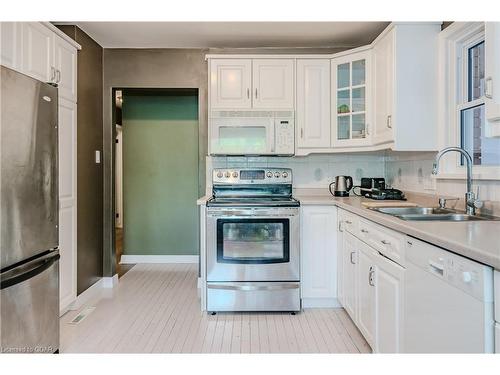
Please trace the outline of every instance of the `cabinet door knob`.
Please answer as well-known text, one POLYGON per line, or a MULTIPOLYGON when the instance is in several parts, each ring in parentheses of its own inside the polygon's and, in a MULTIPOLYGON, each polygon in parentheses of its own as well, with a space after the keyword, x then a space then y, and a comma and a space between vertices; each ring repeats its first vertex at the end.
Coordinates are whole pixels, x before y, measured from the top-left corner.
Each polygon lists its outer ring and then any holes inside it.
POLYGON ((356 264, 354 260, 354 258, 355 252, 351 252, 350 255, 350 261, 352 264, 356 264))
POLYGON ((304 136, 304 132, 302 127, 300 130, 301 138, 305 137, 304 136))
POLYGON ((250 90, 251 89, 247 88, 247 99, 250 99, 250 90))
POLYGON ((369 285, 371 286, 375 286, 374 280, 374 276, 375 270, 373 266, 372 265, 369 269, 368 280, 369 285))
POLYGON ((386 240, 381 240, 381 243, 385 245, 390 245, 390 242, 386 240))
POLYGON ((258 91, 256 87, 255 89, 255 99, 259 98, 258 97, 258 91))
POLYGON ((369 233, 369 231, 365 229, 361 229, 361 232, 364 233, 369 233))

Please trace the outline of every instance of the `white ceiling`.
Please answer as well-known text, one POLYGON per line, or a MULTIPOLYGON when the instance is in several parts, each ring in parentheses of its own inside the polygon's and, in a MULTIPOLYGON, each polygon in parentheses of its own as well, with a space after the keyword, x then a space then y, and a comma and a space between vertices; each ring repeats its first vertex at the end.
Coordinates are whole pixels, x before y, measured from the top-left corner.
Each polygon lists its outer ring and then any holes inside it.
POLYGON ((244 48, 267 47, 354 47, 370 43, 388 24, 387 22, 78 22, 77 25, 105 48, 244 48))

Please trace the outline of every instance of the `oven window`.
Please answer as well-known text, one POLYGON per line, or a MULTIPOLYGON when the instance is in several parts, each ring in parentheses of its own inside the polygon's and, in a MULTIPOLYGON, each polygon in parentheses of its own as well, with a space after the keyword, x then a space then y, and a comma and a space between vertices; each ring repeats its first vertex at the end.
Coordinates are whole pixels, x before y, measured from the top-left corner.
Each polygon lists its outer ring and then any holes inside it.
POLYGON ((227 263, 282 263, 289 262, 289 219, 219 219, 217 222, 217 256, 218 262, 227 263))

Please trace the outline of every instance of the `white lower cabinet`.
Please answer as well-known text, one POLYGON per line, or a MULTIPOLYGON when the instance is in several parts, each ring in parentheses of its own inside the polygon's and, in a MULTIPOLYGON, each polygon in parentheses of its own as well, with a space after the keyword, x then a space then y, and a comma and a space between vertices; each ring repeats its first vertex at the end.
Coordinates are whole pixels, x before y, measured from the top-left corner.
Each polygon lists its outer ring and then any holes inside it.
POLYGON ((342 234, 343 239, 342 244, 342 248, 338 250, 342 252, 342 279, 341 283, 343 287, 343 292, 342 305, 353 320, 356 321, 357 303, 358 300, 357 295, 358 288, 357 287, 357 273, 358 241, 354 236, 349 233, 344 231, 342 234))
POLYGON ((402 337, 404 296, 403 291, 405 269, 396 263, 384 257, 377 253, 375 257, 375 270, 374 281, 376 292, 376 306, 375 311, 377 332, 375 342, 376 351, 380 353, 397 353, 402 352, 402 337))
MULTIPOLYGON (((361 236, 360 232, 354 235, 346 230, 346 220, 355 226, 361 219, 355 215, 339 210, 339 222, 337 227, 339 260, 339 301, 356 325, 374 351, 378 353, 397 353, 403 351, 402 342, 404 283, 405 268, 380 253, 378 249, 373 248, 367 243, 366 232, 361 240, 355 236, 361 236)), ((404 253, 398 259, 404 262, 404 253)), ((393 236, 400 235, 394 231, 393 236)))
POLYGON ((358 289, 357 318, 357 324, 359 329, 372 349, 375 349, 376 321, 376 290, 374 280, 375 268, 374 259, 378 253, 365 244, 359 241, 359 245, 357 268, 357 285, 358 289))
POLYGON ((302 206, 301 211, 301 273, 302 307, 338 307, 337 292, 337 232, 331 228, 335 228, 337 221, 337 208, 333 206, 302 206))

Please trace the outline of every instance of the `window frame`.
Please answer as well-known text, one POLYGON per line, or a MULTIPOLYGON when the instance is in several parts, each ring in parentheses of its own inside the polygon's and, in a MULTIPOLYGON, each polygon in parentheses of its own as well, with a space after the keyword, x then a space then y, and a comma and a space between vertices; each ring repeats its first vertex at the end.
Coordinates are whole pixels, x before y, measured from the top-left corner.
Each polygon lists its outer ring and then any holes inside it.
MULTIPOLYGON (((484 96, 478 99, 468 102, 468 49, 485 40, 485 27, 484 22, 455 22, 439 34, 439 62, 438 89, 440 101, 439 110, 439 122, 440 126, 439 149, 452 146, 461 146, 461 111, 467 109, 484 104, 485 100, 484 96)), ((461 165, 461 159, 458 153, 445 155, 441 162, 440 173, 434 178, 441 179, 466 179, 466 167, 461 165)), ((500 180, 500 166, 492 166, 474 165, 473 170, 473 178, 480 180, 500 180)))

